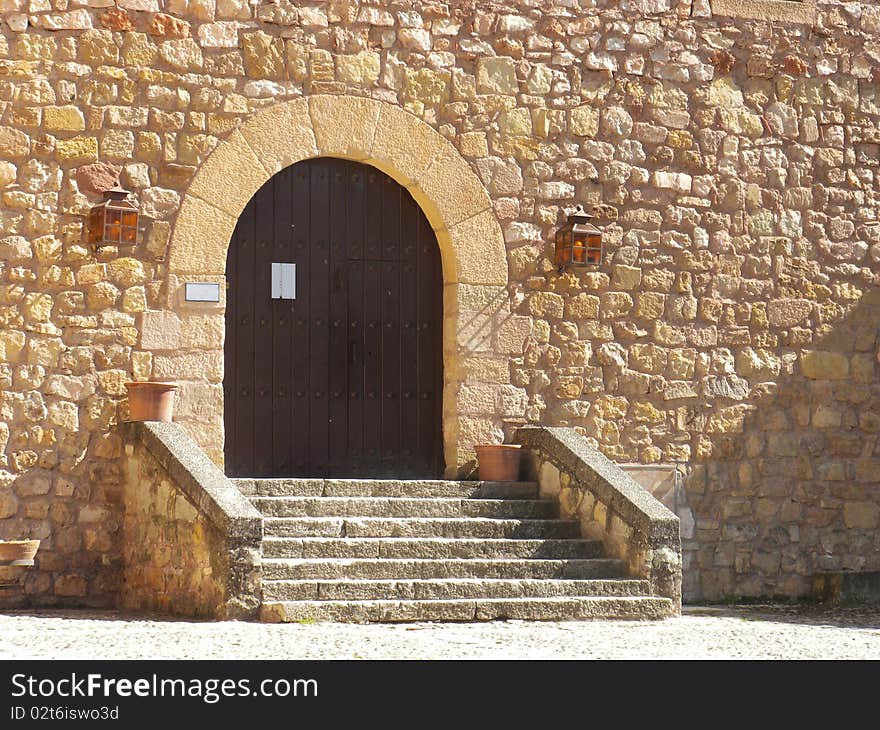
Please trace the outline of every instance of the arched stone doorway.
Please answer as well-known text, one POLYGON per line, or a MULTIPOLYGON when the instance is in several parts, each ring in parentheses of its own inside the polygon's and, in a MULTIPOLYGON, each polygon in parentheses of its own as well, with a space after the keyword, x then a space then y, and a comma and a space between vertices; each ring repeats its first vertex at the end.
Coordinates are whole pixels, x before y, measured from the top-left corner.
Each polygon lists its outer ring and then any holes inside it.
POLYGON ((427 219, 407 191, 380 170, 357 162, 336 158, 312 158, 282 170, 263 185, 241 213, 228 253, 224 391, 225 467, 229 476, 271 477, 436 478, 443 474, 441 417, 442 379, 442 277, 438 244, 427 219))
MULTIPOLYGON (((298 162, 317 157, 335 157, 363 162, 386 173, 410 193, 434 230, 441 254, 443 279, 443 401, 442 412, 445 474, 452 477, 472 463, 474 442, 501 438, 504 412, 513 390, 505 364, 507 356, 521 354, 523 332, 530 324, 510 313, 507 259, 502 232, 485 187, 452 143, 423 121, 394 105, 366 98, 322 95, 276 104, 257 113, 222 141, 198 170, 182 202, 168 246, 168 309, 184 309, 183 285, 188 281, 224 281, 228 248, 238 219, 253 196, 275 173, 298 162)), ((199 443, 222 444, 223 422, 205 420, 197 425, 199 443)), ((223 452, 211 447, 210 454, 219 461, 223 452)), ((182 407, 185 412, 187 394, 184 388, 182 407)))

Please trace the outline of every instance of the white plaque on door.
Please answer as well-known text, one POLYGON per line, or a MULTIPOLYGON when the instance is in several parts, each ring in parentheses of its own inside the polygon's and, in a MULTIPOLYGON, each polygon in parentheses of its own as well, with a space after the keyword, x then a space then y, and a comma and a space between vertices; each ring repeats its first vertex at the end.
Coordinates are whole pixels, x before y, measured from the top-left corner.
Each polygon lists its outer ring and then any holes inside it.
POLYGON ((292 300, 296 298, 296 264, 292 263, 276 263, 274 261, 271 265, 271 299, 287 299, 292 300))

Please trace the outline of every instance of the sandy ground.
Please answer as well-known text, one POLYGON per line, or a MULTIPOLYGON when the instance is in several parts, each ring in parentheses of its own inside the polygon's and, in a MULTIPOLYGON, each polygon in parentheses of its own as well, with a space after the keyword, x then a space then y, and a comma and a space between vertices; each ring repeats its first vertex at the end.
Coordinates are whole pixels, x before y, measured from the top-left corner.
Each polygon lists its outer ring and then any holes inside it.
POLYGON ((763 606, 691 607, 679 618, 655 622, 532 622, 512 621, 466 624, 388 624, 358 625, 325 623, 281 625, 237 622, 199 622, 126 616, 112 612, 57 611, 9 612, 0 615, 0 659, 566 659, 880 659, 880 608, 832 609, 803 606, 763 606))

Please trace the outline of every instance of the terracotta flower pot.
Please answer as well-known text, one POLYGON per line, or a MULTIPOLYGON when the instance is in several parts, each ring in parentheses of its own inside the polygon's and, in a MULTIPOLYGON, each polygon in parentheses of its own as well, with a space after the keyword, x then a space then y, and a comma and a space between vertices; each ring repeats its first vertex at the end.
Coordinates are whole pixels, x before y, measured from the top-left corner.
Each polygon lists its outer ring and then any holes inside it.
POLYGON ((511 444, 486 444, 474 446, 477 455, 479 479, 483 481, 518 481, 519 475, 521 452, 521 445, 511 444))
POLYGON ((126 386, 129 398, 130 416, 130 421, 156 421, 171 422, 173 417, 174 393, 179 387, 174 383, 151 382, 128 382, 126 386))
POLYGON ((29 566, 33 564, 33 561, 40 544, 40 540, 18 540, 6 541, 0 540, 0 565, 13 566, 29 566))

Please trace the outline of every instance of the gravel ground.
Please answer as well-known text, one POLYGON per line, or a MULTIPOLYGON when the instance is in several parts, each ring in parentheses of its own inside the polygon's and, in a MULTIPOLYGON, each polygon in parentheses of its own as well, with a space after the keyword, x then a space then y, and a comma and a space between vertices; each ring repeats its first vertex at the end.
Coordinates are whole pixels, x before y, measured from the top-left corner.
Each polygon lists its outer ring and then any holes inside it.
POLYGON ((235 622, 199 622, 133 617, 111 612, 39 611, 0 614, 0 659, 551 659, 880 659, 880 609, 827 609, 799 606, 731 606, 727 607, 686 607, 683 617, 655 622, 626 622, 618 621, 533 623, 514 621, 474 624, 414 624, 356 625, 324 623, 283 625, 235 622))

